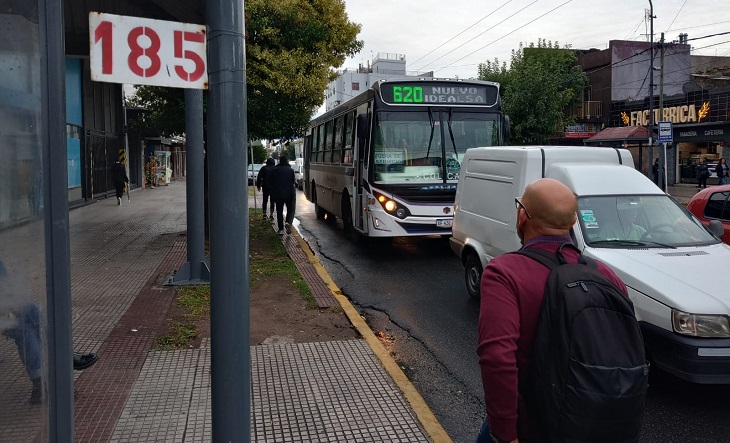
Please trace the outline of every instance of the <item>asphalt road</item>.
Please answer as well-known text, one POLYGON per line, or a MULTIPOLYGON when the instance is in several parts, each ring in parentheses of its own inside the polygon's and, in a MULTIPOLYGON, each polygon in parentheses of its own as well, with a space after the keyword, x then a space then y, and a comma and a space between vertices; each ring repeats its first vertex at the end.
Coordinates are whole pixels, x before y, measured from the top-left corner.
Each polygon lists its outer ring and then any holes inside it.
MULTIPOLYGON (((298 228, 342 291, 366 318, 372 330, 381 335, 387 346, 455 442, 473 442, 483 417, 484 406, 480 375, 475 351, 478 302, 470 299, 464 285, 463 266, 450 250, 446 238, 410 238, 379 242, 353 242, 344 235, 341 224, 317 220, 313 208, 300 191, 297 206, 298 228)), ((652 371, 641 442, 730 442, 730 385, 716 386, 693 385, 657 371, 652 371)))

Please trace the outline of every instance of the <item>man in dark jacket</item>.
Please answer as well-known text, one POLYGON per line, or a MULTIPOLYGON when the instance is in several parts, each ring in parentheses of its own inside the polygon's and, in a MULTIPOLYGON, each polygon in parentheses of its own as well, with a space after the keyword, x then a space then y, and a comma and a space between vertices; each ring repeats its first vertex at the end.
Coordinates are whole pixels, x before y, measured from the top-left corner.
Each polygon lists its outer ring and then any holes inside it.
POLYGON ((121 199, 124 193, 125 186, 129 181, 126 173, 126 169, 124 165, 118 160, 111 166, 111 174, 112 182, 115 188, 117 201, 117 205, 121 205, 121 199))
POLYGON ((295 192, 295 175, 293 170, 290 165, 286 156, 282 155, 279 160, 279 164, 274 167, 272 173, 272 185, 270 193, 272 199, 276 205, 278 232, 282 236, 285 231, 289 234, 294 217, 296 193, 295 192), (284 205, 286 205, 287 210, 286 221, 284 225, 283 212, 284 205))
POLYGON ((273 222, 274 202, 270 197, 272 185, 272 172, 275 166, 275 160, 272 158, 267 158, 264 166, 258 172, 256 180, 256 186, 259 191, 262 191, 263 197, 263 201, 262 206, 264 219, 266 219, 267 210, 267 203, 268 201, 270 210, 269 215, 269 219, 273 222))

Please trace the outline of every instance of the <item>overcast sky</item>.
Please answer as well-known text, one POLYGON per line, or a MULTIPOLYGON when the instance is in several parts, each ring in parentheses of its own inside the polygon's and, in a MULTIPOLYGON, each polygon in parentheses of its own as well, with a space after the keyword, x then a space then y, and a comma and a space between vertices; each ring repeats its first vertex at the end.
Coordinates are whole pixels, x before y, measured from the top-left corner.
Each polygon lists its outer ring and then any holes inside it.
MULTIPOLYGON (((644 11, 649 8, 649 1, 632 0, 354 0, 344 0, 350 21, 361 24, 362 28, 358 38, 364 41, 364 49, 355 57, 347 60, 341 68, 356 68, 359 63, 365 64, 380 52, 405 54, 407 63, 406 70, 423 72, 434 70, 437 77, 452 77, 467 78, 476 76, 478 63, 496 58, 509 61, 510 50, 518 48, 520 42, 529 43, 541 38, 559 42, 580 49, 591 48, 606 49, 609 40, 648 40, 649 24, 644 11)), ((695 40, 691 39, 730 31, 730 3, 726 0, 654 0, 654 27, 655 41, 659 40, 661 32, 666 32, 666 41, 677 40, 679 33, 687 33, 695 55, 730 56, 730 34, 695 40)))

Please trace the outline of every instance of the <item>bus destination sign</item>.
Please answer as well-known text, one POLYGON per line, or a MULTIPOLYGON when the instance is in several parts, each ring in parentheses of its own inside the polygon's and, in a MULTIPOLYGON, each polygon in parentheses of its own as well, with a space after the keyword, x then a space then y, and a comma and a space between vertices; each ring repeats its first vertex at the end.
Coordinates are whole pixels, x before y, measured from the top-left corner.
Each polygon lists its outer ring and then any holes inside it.
POLYGON ((498 91, 497 86, 464 83, 460 84, 436 82, 421 82, 415 83, 397 82, 389 83, 381 84, 380 89, 382 100, 388 104, 439 105, 437 104, 454 105, 492 106, 497 103, 498 91))

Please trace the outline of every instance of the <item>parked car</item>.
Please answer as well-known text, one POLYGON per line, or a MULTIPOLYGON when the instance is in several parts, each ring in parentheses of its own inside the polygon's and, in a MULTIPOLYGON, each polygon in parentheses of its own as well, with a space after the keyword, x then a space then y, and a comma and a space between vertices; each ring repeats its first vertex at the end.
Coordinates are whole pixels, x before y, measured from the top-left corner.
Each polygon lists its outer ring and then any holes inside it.
POLYGON ((704 189, 694 195, 688 203, 687 208, 691 212, 704 224, 708 227, 711 220, 718 220, 722 223, 724 231, 722 238, 723 242, 730 244, 730 201, 728 197, 730 196, 730 184, 728 185, 715 186, 704 189))
POLYGON ((249 164, 248 169, 247 167, 248 175, 248 184, 249 186, 254 185, 257 176, 259 171, 264 165, 265 164, 249 164))

